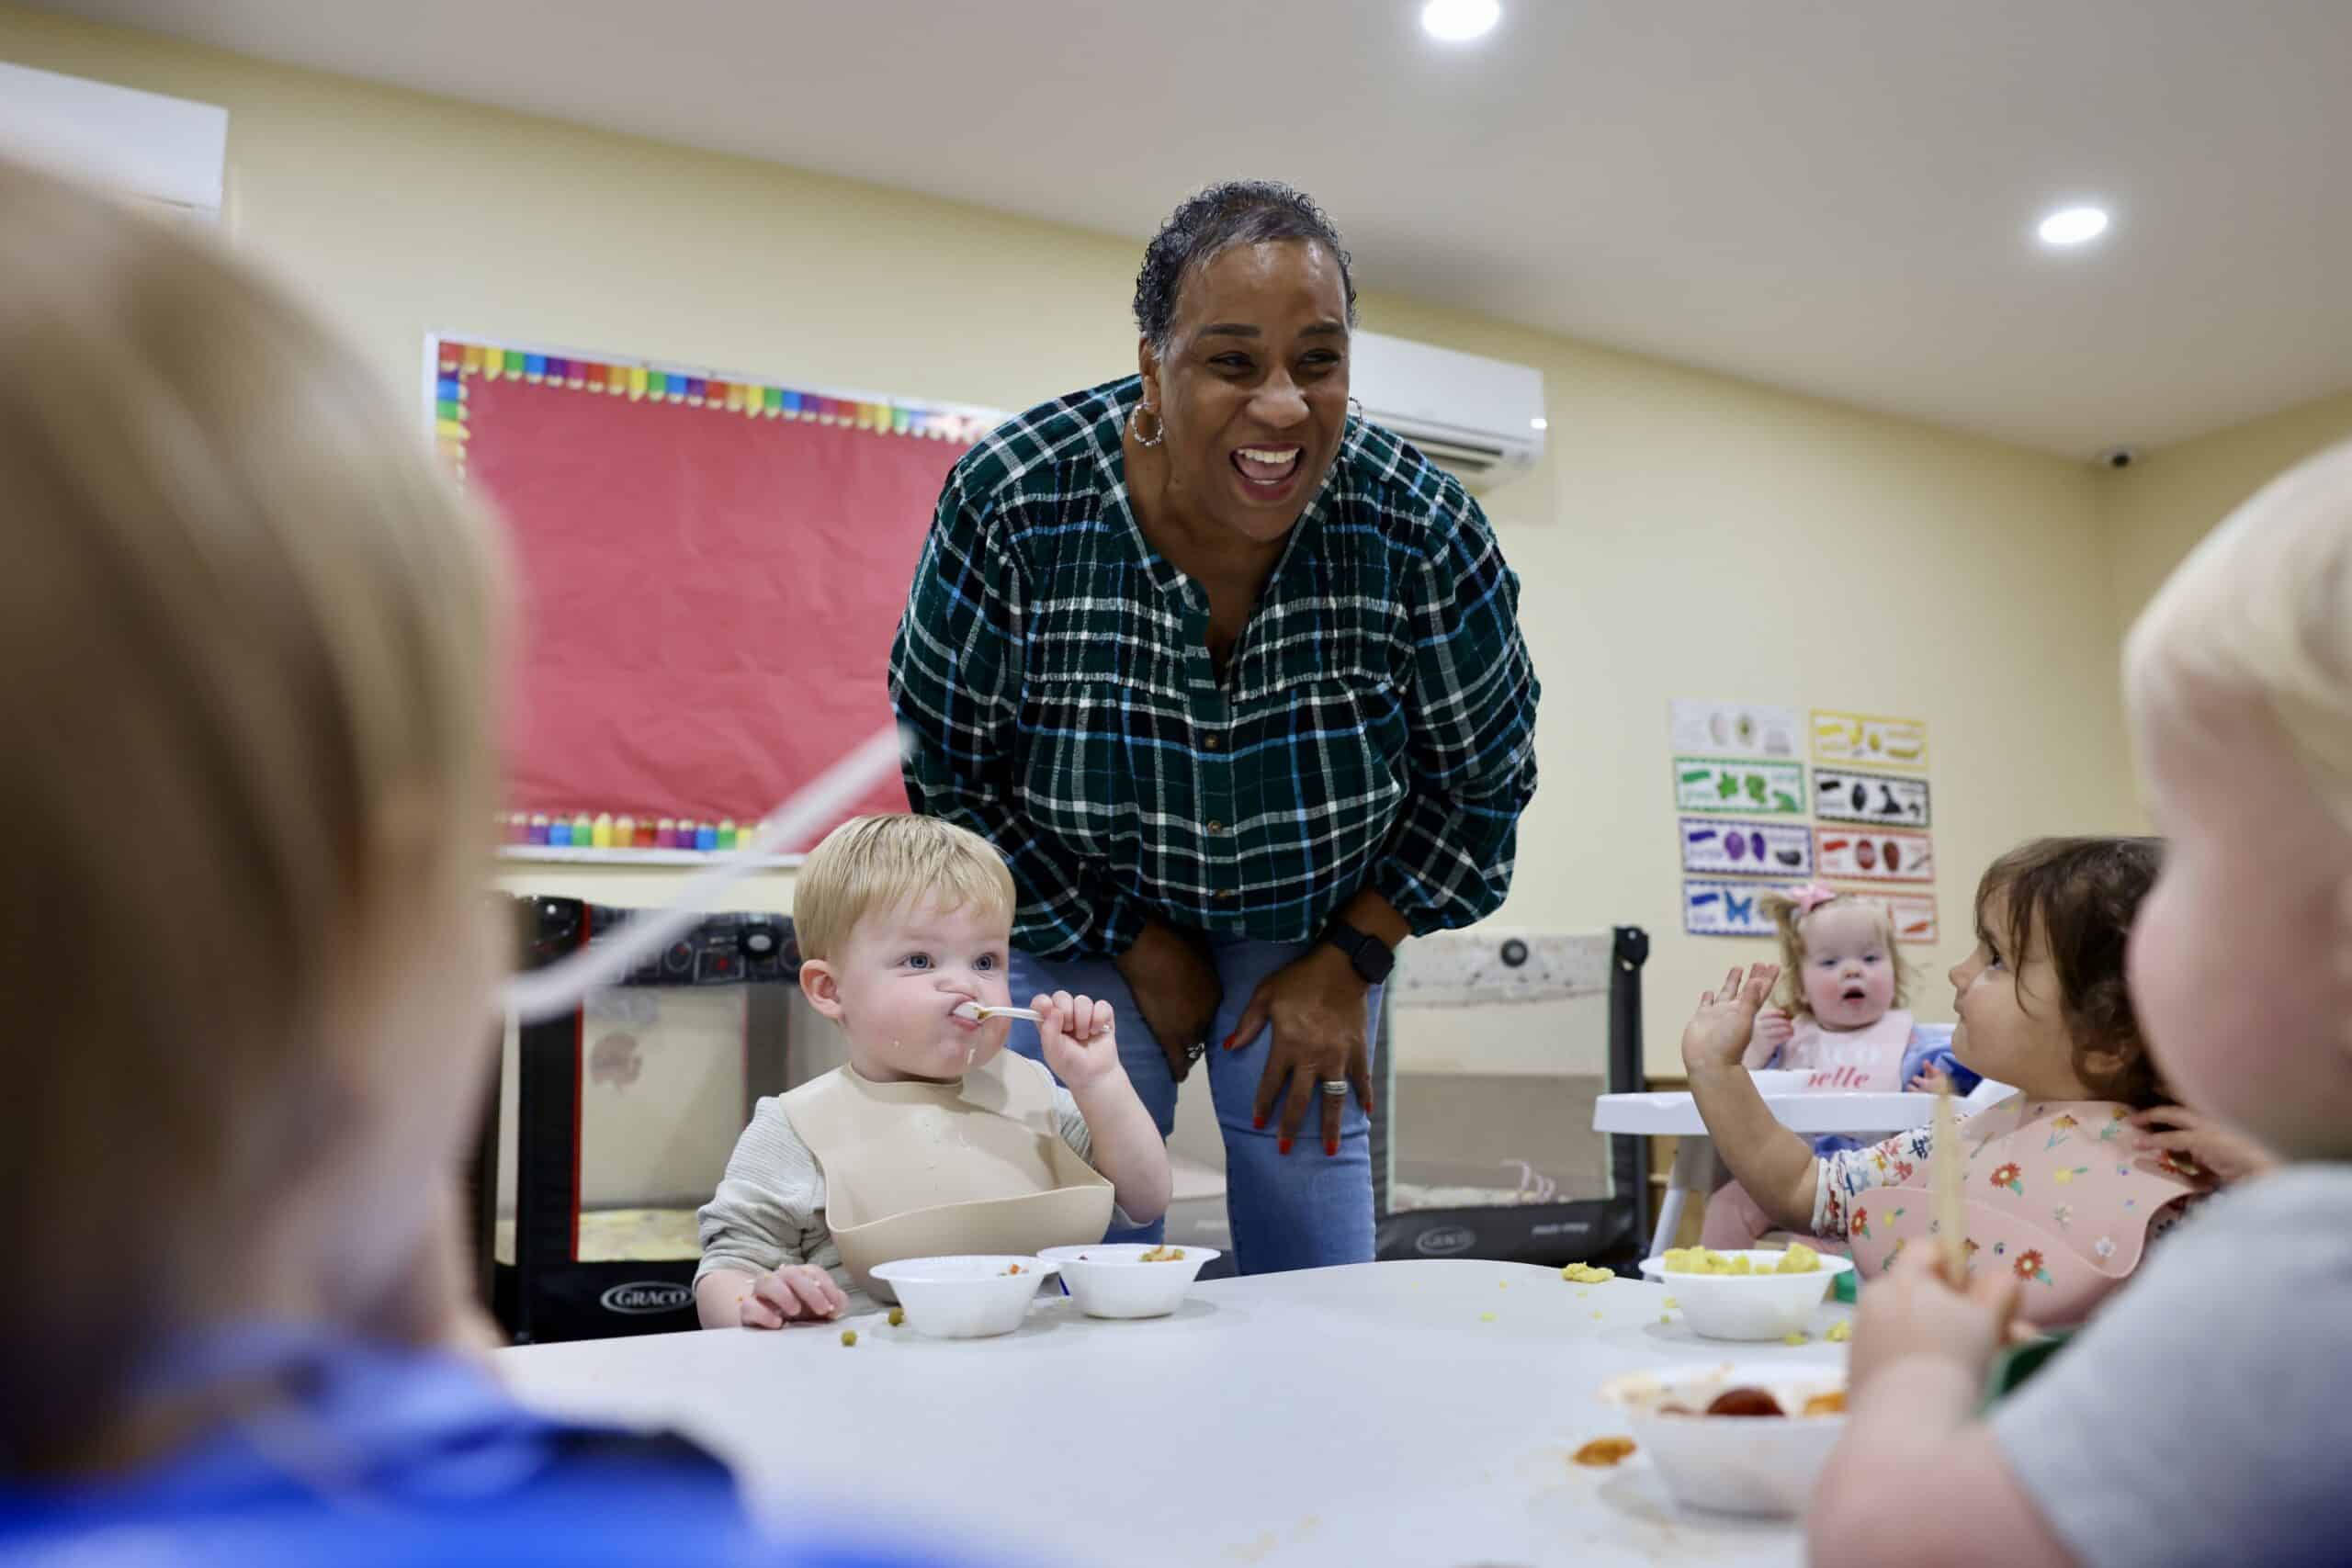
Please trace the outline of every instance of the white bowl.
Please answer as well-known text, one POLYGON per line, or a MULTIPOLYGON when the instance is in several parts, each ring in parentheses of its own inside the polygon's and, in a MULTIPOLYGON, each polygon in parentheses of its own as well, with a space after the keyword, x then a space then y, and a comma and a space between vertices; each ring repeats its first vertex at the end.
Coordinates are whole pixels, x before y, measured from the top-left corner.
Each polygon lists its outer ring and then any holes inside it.
POLYGON ((996 1256, 958 1256, 903 1259, 876 1266, 870 1272, 891 1286, 911 1325, 928 1337, 953 1339, 986 1337, 1007 1334, 1020 1327, 1040 1282, 1056 1272, 1056 1264, 1036 1257, 996 1256))
POLYGON ((1142 1258, 1154 1247, 1140 1243, 1050 1247, 1040 1255, 1056 1265, 1075 1303, 1085 1314, 1098 1318, 1132 1319, 1165 1316, 1176 1311, 1204 1264, 1222 1255, 1218 1250, 1187 1244, 1174 1249, 1183 1255, 1173 1260, 1145 1262, 1142 1258))
POLYGON ((1841 1415, 1743 1417, 1661 1413, 1667 1403, 1701 1412, 1724 1390, 1747 1385, 1770 1392, 1786 1410, 1800 1411, 1807 1398, 1846 1388, 1843 1368, 1793 1369, 1784 1363, 1672 1368, 1622 1376, 1601 1386, 1600 1399, 1625 1411, 1636 1447, 1648 1455, 1669 1492, 1684 1506, 1741 1515, 1791 1517, 1803 1513, 1821 1469, 1843 1430, 1841 1415))
MULTIPOLYGON (((1853 1268, 1849 1259, 1824 1253, 1817 1270, 1793 1274, 1760 1273, 1728 1275, 1668 1272, 1662 1258, 1644 1259, 1641 1272, 1668 1285, 1692 1333, 1710 1338, 1747 1341, 1774 1340, 1804 1330, 1837 1277, 1853 1268)), ((1726 1250, 1724 1257, 1747 1257, 1752 1266, 1763 1270, 1775 1268, 1784 1254, 1772 1249, 1726 1250)))

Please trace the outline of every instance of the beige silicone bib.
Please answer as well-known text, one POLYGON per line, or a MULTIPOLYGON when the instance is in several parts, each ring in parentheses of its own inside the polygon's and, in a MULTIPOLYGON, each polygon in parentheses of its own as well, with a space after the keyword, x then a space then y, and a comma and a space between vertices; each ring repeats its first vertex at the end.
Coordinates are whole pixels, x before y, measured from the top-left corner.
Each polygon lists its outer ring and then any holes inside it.
POLYGON ((979 1253, 1033 1254, 1046 1247, 1099 1241, 1114 1207, 1112 1186, 1063 1142, 1057 1130, 1051 1080, 1041 1067, 1001 1052, 956 1083, 869 1081, 844 1066, 789 1092, 781 1102, 791 1125, 815 1156, 825 1177, 827 1224, 854 1283, 881 1302, 896 1301, 888 1285, 870 1277, 876 1265, 910 1258, 979 1253))

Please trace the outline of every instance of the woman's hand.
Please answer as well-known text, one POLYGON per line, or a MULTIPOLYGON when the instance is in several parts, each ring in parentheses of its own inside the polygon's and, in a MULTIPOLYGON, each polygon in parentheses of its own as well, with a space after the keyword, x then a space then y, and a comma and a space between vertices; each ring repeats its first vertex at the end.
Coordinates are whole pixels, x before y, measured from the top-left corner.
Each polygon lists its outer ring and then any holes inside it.
POLYGON ((1699 1008, 1683 1032, 1681 1047, 1686 1072, 1711 1071, 1741 1064, 1758 1022, 1758 1014, 1781 973, 1778 964, 1759 964, 1749 966, 1744 980, 1740 969, 1734 967, 1720 990, 1702 993, 1699 1008))
POLYGON ((1368 1116, 1374 1106, 1370 1077, 1368 985, 1356 972, 1348 954, 1332 946, 1322 944, 1264 978, 1253 993, 1226 1049, 1246 1049, 1270 1023, 1273 1039, 1255 1098, 1254 1124, 1262 1130, 1279 1097, 1282 1100, 1278 1150, 1286 1156, 1314 1101, 1321 1100, 1321 1130, 1326 1156, 1337 1155, 1346 1096, 1321 1092, 1326 1080, 1350 1083, 1368 1116))
POLYGON ((1034 997, 1029 1006, 1042 1016, 1038 1026, 1046 1065, 1074 1096, 1080 1096, 1109 1075, 1121 1072, 1112 1004, 1064 991, 1034 997))
POLYGON ((2233 1184, 2273 1170, 2279 1162, 2272 1153, 2247 1136, 2202 1113, 2184 1106, 2166 1105, 2142 1111, 2129 1119, 2140 1134, 2136 1146, 2145 1152, 2168 1151, 2187 1166, 2181 1174, 2209 1189, 2233 1184))
POLYGON ((847 1309, 847 1298, 825 1269, 804 1264, 777 1269, 759 1277, 753 1288, 741 1302, 740 1317, 742 1327, 773 1330, 798 1318, 820 1321, 835 1318, 847 1309))
POLYGON ((1192 1068, 1194 1046, 1204 1043, 1223 998, 1222 984, 1205 952, 1197 943, 1161 921, 1148 921, 1134 945, 1114 962, 1135 1000, 1142 1022, 1163 1052, 1173 1081, 1182 1082, 1192 1068))

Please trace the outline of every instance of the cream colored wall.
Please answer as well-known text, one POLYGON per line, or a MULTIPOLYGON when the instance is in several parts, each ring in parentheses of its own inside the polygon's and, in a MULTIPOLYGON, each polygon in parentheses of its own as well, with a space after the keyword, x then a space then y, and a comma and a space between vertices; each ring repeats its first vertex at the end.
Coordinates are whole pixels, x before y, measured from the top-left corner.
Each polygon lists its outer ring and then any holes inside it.
MULTIPOLYGON (((1665 725, 1668 699, 1690 694, 1920 714, 1933 723, 1945 941, 1927 960, 1936 973, 1962 951, 1974 872, 1996 852, 2030 832, 2110 829, 2126 814, 2111 612, 2092 472, 2082 467, 1402 300, 1378 292, 1379 257, 1364 255, 1365 322, 1377 330, 1539 365, 1548 383, 1551 455, 1543 468, 1490 498, 1503 545, 1525 582, 1525 625, 1546 690, 1539 742, 1543 789, 1524 825, 1519 884, 1502 919, 1535 928, 1644 924, 1657 938, 1647 987, 1652 1067, 1677 1071, 1676 1034, 1693 995, 1732 962, 1767 956, 1765 945, 1681 938, 1665 725)), ((309 291, 407 398, 427 329, 480 333, 1012 408, 1130 367, 1133 243, 850 183, 345 82, 20 10, 0 10, 0 58, 221 104, 231 108, 231 223, 239 243, 309 291)), ((1570 1051, 1499 1011, 1410 1020, 1405 1049, 1504 1064, 1570 1051)), ((643 904, 673 885, 666 873, 528 871, 507 883, 643 904)), ((786 908, 788 881, 774 875, 745 889, 741 908, 786 908)), ((1928 987, 1922 1011, 1949 1017, 1941 985, 1928 987)))
POLYGON ((2111 608, 2119 642, 2158 587, 2206 533, 2271 479, 2303 458, 2352 437, 2352 389, 2149 454, 2132 468, 2101 475, 2098 494, 2105 545, 2112 567, 2111 608))

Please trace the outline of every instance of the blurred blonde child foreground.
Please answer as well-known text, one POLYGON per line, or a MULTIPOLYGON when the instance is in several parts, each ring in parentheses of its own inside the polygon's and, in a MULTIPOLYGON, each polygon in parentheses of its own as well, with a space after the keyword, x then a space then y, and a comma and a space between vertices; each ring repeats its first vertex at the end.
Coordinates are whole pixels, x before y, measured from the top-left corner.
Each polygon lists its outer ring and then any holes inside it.
POLYGON ((10 1010, 0 1061, 0 1217, 10 1276, 0 1294, 0 1562, 224 1564, 845 1561, 816 1547, 780 1549, 748 1520, 724 1467, 687 1443, 526 1412, 461 1343, 483 1337, 457 1262, 451 1184, 497 1045, 495 987, 513 947, 487 887, 497 781, 491 739, 504 598, 491 530, 439 473, 401 406, 308 316, 209 243, 0 163, 0 715, 11 750, 0 784, 13 840, 0 859, 0 991, 10 1010))
POLYGON ((1101 1241, 1115 1201, 1124 1224, 1149 1224, 1166 1210, 1171 1181, 1164 1141, 1120 1066, 1110 1004, 1066 993, 1034 998, 1046 1060, 1066 1089, 1035 1064, 1003 1049, 1011 1021, 977 1021, 967 1006, 1004 1006, 1015 886, 1001 856, 978 835, 935 818, 899 815, 858 818, 837 829, 809 855, 796 882, 795 912, 806 998, 844 1033, 848 1064, 781 1097, 761 1100, 700 1222, 702 1253, 695 1296, 704 1326, 767 1328, 842 1315, 875 1265, 915 1255, 1014 1252, 1101 1241))
MULTIPOLYGON (((1782 957, 1781 976, 1773 1004, 1758 1011, 1742 1063, 1752 1071, 1774 1067, 1805 1073, 1811 1089, 1849 1092, 1934 1091, 1949 1082, 1961 1094, 1974 1087, 1978 1077, 1958 1065, 1939 1031, 1918 1025, 1907 1009, 1912 975, 1900 955, 1892 917, 1883 903, 1812 885, 1764 896, 1764 909, 1778 930, 1782 957)), ((1719 1189, 1707 1203, 1702 1241, 1709 1248, 1749 1248, 1775 1224, 1771 1215, 1735 1180, 1719 1189)), ((1815 1155, 1826 1156, 1862 1147, 1879 1137, 1832 1134, 1811 1138, 1815 1155)))
MULTIPOLYGON (((1966 1246, 2023 1281, 2037 1317, 2052 1323, 2078 1321, 2137 1268, 2148 1237, 2174 1223, 2202 1185, 2180 1156, 2168 1150, 2141 1155, 2132 1117, 2164 1100, 2125 990, 2124 953, 2129 922, 2155 878, 2159 850, 2152 840, 2036 840, 2005 855, 1985 872, 1976 898, 1977 952, 1951 973, 1960 1021, 1952 1047, 1962 1065, 2019 1091, 1975 1112, 1958 1127, 1965 1171, 1966 1246)), ((1749 1078, 1741 1058, 1776 967, 1760 964, 1709 998, 1684 1034, 1683 1052, 1696 1102, 1724 1160, 1758 1204, 1781 1224, 1844 1240, 1865 1280, 1880 1278, 1906 1249, 1933 1247, 1928 1128, 1902 1134, 1871 1148, 1816 1157, 1804 1139, 1779 1125, 1749 1078)))
POLYGON ((2343 1562, 2352 1545, 2352 1493, 2343 1482, 2352 1435, 2352 446, 2311 460, 2256 495, 2189 557, 2144 613, 2126 645, 2127 698, 2146 800, 2169 845, 2161 879, 2131 933, 2130 981, 2157 1065, 2186 1101, 2234 1125, 2288 1162, 2208 1203, 2096 1321, 2020 1388, 1979 1417, 1987 1366, 2020 1308, 2012 1271, 1979 1267, 1972 1281, 1945 1280, 1927 1248, 1861 1294, 1853 1345, 1849 1425, 1815 1492, 1809 1532, 1819 1563, 2132 1564, 2343 1562), (1949 1503, 1921 1506, 1922 1477, 1949 1503))

